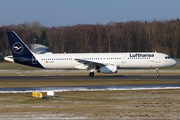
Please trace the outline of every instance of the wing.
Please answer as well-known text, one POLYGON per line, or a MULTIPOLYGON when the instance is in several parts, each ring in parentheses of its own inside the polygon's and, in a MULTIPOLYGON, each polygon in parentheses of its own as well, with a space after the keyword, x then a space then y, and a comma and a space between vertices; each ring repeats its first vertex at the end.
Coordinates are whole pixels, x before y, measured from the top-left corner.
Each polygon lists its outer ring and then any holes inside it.
POLYGON ((99 66, 105 66, 106 64, 98 62, 91 61, 87 60, 79 59, 74 59, 78 62, 84 64, 84 65, 90 67, 88 68, 93 68, 97 66, 101 67, 99 66))

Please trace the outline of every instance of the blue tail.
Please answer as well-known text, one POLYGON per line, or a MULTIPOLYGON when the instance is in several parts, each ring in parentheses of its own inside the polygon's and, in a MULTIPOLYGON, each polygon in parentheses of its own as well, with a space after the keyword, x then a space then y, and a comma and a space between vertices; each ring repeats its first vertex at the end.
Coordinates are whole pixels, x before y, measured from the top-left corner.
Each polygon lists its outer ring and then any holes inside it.
POLYGON ((36 59, 31 51, 19 37, 14 31, 9 31, 11 32, 7 32, 7 34, 11 48, 12 53, 15 64, 16 63, 27 65, 37 67, 43 68, 42 66, 36 59))

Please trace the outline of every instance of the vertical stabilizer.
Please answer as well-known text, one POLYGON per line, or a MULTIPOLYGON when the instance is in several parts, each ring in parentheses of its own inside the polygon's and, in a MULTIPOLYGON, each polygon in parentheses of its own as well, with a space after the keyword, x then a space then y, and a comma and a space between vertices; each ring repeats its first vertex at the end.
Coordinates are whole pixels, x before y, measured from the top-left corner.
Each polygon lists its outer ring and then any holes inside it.
POLYGON ((11 31, 7 32, 7 34, 9 41, 12 53, 13 58, 15 63, 17 63, 31 66, 43 68, 42 66, 37 60, 34 56, 30 49, 26 46, 26 45, 19 37, 14 31, 11 31))
POLYGON ((32 53, 29 49, 25 44, 14 31, 9 31, 11 32, 7 32, 7 34, 11 48, 13 57, 21 56, 25 56, 24 55, 26 56, 28 55, 32 56, 32 53))

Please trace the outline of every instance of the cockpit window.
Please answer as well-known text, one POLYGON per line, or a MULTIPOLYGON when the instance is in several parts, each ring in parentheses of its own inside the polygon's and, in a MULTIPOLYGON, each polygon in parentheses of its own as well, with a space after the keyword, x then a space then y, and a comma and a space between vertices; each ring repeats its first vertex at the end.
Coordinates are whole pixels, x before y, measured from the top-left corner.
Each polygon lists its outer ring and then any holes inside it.
POLYGON ((165 59, 170 59, 170 56, 166 56, 165 59))

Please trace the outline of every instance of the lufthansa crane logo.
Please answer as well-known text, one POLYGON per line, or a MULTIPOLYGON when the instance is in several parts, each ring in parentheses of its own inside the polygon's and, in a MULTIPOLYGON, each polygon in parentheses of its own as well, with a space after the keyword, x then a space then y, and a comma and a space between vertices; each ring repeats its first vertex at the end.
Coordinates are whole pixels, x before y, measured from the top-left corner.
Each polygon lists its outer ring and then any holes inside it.
POLYGON ((20 54, 23 50, 23 45, 19 42, 17 42, 13 44, 12 49, 16 54, 20 54))

